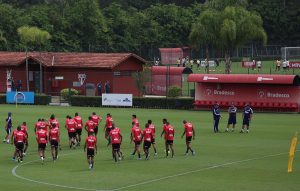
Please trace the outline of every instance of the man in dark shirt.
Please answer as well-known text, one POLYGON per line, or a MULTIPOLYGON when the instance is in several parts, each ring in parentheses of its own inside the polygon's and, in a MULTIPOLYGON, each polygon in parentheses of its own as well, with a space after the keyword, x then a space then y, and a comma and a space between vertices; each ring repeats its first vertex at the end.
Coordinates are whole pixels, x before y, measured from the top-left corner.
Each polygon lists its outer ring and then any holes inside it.
POLYGON ((213 118, 214 122, 213 125, 214 131, 215 133, 219 132, 218 125, 219 125, 219 121, 221 117, 219 105, 218 103, 215 103, 212 110, 213 114, 213 118))
POLYGON ((228 111, 229 116, 228 121, 227 127, 225 132, 229 132, 229 128, 232 123, 232 128, 231 132, 234 132, 235 127, 236 123, 236 115, 237 109, 234 105, 233 103, 232 103, 229 108, 228 111))
POLYGON ((249 125, 251 121, 253 113, 253 111, 249 104, 246 104, 245 108, 244 108, 242 116, 243 118, 243 125, 241 130, 240 133, 244 133, 245 128, 247 129, 246 132, 249 133, 249 125))

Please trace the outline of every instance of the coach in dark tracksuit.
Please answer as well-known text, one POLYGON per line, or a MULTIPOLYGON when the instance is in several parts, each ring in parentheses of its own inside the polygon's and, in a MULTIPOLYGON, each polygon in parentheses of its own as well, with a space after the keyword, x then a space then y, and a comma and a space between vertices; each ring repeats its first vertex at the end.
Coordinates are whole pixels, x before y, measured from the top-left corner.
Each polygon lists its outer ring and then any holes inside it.
POLYGON ((219 104, 215 103, 217 104, 214 104, 213 109, 212 108, 214 123, 213 122, 214 131, 215 133, 219 132, 218 125, 219 125, 219 121, 221 117, 220 112, 219 104))

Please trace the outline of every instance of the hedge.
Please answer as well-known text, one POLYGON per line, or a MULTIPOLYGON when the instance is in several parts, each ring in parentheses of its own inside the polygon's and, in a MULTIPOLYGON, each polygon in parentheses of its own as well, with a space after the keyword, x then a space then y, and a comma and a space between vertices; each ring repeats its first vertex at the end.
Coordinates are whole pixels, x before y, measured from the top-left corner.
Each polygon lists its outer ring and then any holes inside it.
MULTIPOLYGON (((36 105, 48 105, 51 101, 51 96, 49 95, 43 95, 35 94, 34 103, 36 105)), ((6 96, 5 94, 1 94, 0 97, 0 104, 6 104, 6 96)))
POLYGON ((51 101, 51 97, 50 95, 36 94, 35 95, 34 100, 34 104, 37 105, 48 105, 51 101))
POLYGON ((1 94, 0 97, 0 104, 5 104, 6 102, 6 95, 5 94, 1 94))
MULTIPOLYGON (((144 97, 134 97, 133 100, 133 107, 144 108, 151 108, 172 109, 189 109, 193 108, 193 104, 194 100, 193 98, 160 98, 154 97, 156 98, 144 97)), ((72 96, 70 99, 70 104, 73 106, 83 106, 98 107, 102 107, 102 98, 98 96, 86 97, 88 96, 72 96)))

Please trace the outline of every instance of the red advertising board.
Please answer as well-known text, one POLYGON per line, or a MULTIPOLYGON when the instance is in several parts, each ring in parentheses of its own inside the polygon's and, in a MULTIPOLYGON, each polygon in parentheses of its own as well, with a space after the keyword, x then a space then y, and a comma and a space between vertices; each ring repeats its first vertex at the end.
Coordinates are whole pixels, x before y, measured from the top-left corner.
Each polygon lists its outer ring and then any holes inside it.
POLYGON ((290 61, 289 63, 289 67, 292 68, 300 68, 300 61, 290 61))
POLYGON ((256 62, 254 61, 255 62, 251 61, 242 61, 242 67, 247 68, 252 68, 256 67, 256 62))

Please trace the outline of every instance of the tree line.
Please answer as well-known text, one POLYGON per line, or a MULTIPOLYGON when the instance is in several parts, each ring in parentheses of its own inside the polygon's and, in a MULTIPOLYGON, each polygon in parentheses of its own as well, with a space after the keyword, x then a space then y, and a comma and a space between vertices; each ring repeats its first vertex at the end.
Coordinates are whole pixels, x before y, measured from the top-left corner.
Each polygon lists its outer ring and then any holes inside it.
MULTIPOLYGON (((268 44, 280 44, 293 46, 300 38, 300 2, 297 0, 221 0, 210 0, 206 1, 202 0, 126 0, 0 0, 0 50, 17 51, 25 50, 62 51, 88 51, 111 52, 133 52, 148 58, 155 53, 149 51, 157 51, 157 47, 175 47, 195 45, 194 41, 204 46, 207 45, 211 46, 216 44, 211 41, 201 42, 195 28, 201 22, 201 18, 206 11, 210 9, 214 9, 216 15, 220 16, 225 15, 217 13, 223 11, 227 5, 241 7, 247 11, 254 14, 259 17, 255 22, 260 22, 260 16, 262 26, 268 39, 268 44), (22 36, 20 36, 20 27, 35 27, 49 33, 49 40, 42 43, 32 43, 22 40, 22 36)), ((235 31, 228 30, 235 24, 227 21, 227 31, 222 35, 226 35, 235 31)), ((237 10, 231 9, 226 11, 231 14, 237 10)), ((231 37, 227 36, 227 42, 231 43, 231 37)), ((248 43, 256 38, 248 40, 242 43, 248 43)), ((236 46, 230 44, 230 48, 236 46)), ((217 38, 212 41, 219 41, 217 38)))

